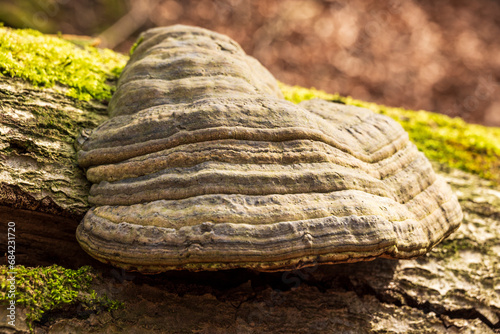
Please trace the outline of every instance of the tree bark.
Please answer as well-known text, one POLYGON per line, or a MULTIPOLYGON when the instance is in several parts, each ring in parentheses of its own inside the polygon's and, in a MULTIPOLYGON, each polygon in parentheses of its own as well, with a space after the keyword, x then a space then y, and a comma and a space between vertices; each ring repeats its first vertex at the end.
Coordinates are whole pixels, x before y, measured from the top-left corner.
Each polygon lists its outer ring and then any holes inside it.
MULTIPOLYGON (((73 143, 81 129, 94 127, 106 119, 104 105, 78 101, 67 97, 56 89, 38 89, 20 80, 0 76, 0 224, 2 249, 6 249, 7 222, 16 222, 17 263, 28 266, 58 264, 71 268, 90 263, 102 274, 94 283, 95 291, 124 302, 125 307, 110 313, 82 314, 77 306, 51 314, 35 326, 38 333, 63 333, 74 332, 97 333, 192 333, 425 333, 500 333, 500 191, 496 185, 472 175, 435 164, 435 169, 446 178, 458 195, 465 217, 460 229, 425 256, 412 260, 402 261, 379 259, 370 262, 314 267, 280 273, 259 273, 247 270, 232 270, 216 272, 171 272, 149 276, 121 271, 95 261, 82 251, 74 236, 76 227, 89 206, 86 199, 89 187, 82 170, 76 165, 73 143)), ((13 329, 4 324, 6 309, 1 307, 0 333, 27 332, 27 328, 20 325, 13 329)))
MULTIPOLYGON (((106 106, 95 102, 82 102, 66 96, 63 88, 40 89, 18 79, 0 76, 0 209, 1 225, 0 242, 2 246, 7 244, 7 222, 15 222, 17 230, 17 254, 21 264, 29 266, 56 263, 67 263, 70 267, 84 265, 77 260, 85 254, 75 241, 74 233, 79 221, 88 209, 87 195, 90 185, 81 169, 77 166, 75 158, 76 152, 73 146, 75 138, 82 129, 96 126, 106 118, 106 106), (68 258, 69 254, 76 255, 73 259, 68 258)), ((7 251, 6 245, 1 251, 7 251)))

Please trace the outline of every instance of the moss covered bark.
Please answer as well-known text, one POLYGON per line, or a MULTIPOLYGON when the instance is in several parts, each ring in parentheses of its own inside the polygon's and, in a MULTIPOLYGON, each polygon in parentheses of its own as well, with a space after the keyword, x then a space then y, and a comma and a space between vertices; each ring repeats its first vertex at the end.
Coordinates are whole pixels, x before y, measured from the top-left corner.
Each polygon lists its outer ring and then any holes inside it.
POLYGON ((106 104, 114 88, 114 83, 127 58, 109 51, 79 46, 59 38, 43 35, 33 30, 16 30, 0 27, 0 205, 61 215, 80 217, 88 210, 87 195, 89 186, 81 169, 76 165, 74 145, 75 139, 83 128, 93 128, 106 119, 106 104))
POLYGON ((74 140, 80 130, 86 127, 94 127, 105 119, 105 106, 100 104, 77 101, 51 89, 40 90, 21 80, 0 76, 0 135, 0 204, 13 207, 61 215, 81 217, 88 208, 87 197, 89 185, 82 171, 75 162, 74 140))

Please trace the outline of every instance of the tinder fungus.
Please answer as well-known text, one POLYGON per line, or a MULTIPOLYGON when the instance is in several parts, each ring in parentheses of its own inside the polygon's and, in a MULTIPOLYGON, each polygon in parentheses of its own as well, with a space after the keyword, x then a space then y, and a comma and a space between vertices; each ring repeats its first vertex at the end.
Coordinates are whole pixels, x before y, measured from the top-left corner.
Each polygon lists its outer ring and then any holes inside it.
POLYGON ((123 73, 109 107, 110 119, 94 130, 78 151, 78 163, 87 170, 87 178, 93 183, 88 200, 93 206, 78 227, 77 238, 83 249, 98 260, 126 269, 152 273, 175 269, 200 270, 247 268, 263 271, 285 270, 309 265, 370 260, 378 257, 411 258, 424 254, 459 227, 463 215, 457 199, 443 179, 436 175, 426 157, 409 141, 407 133, 394 120, 366 109, 319 100, 310 100, 296 105, 284 100, 273 76, 256 60, 246 55, 239 45, 227 37, 204 29, 184 26, 151 29, 142 34, 139 43, 123 73))

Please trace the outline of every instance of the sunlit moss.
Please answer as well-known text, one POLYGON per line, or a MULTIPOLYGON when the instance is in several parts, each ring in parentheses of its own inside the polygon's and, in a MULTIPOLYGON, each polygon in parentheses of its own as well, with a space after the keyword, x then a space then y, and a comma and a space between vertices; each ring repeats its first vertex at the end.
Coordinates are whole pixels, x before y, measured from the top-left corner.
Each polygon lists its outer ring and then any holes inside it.
POLYGON ((99 49, 89 46, 79 46, 58 37, 45 35, 37 31, 29 29, 22 29, 16 30, 0 26, 0 73, 8 76, 22 78, 37 86, 49 87, 58 84, 69 88, 67 95, 83 100, 95 99, 100 100, 109 100, 114 89, 114 85, 109 85, 107 81, 116 80, 128 57, 106 49, 99 49))
POLYGON ((484 178, 500 182, 500 128, 487 127, 468 123, 459 118, 453 118, 432 112, 407 110, 402 108, 394 108, 354 99, 350 97, 345 97, 335 94, 329 94, 321 90, 290 86, 280 83, 280 87, 286 99, 295 103, 314 98, 318 98, 368 108, 378 113, 387 115, 398 121, 409 134, 410 138, 428 158, 455 168, 474 173, 484 178))
POLYGON ((132 46, 129 52, 130 57, 131 56, 139 45, 142 43, 143 39, 142 35, 132 46))
POLYGON ((98 296, 95 291, 91 289, 91 283, 96 276, 91 267, 85 266, 77 270, 66 269, 60 266, 54 265, 46 267, 39 267, 31 268, 18 265, 12 271, 6 266, 0 266, 0 302, 11 301, 9 279, 14 278, 16 308, 21 305, 28 310, 26 321, 32 331, 33 322, 41 320, 43 315, 48 312, 60 309, 67 305, 79 305, 85 310, 90 310, 94 311, 105 310, 109 311, 121 307, 123 303, 115 301, 109 299, 106 295, 98 296), (15 272, 15 275, 10 274, 9 272, 15 272))

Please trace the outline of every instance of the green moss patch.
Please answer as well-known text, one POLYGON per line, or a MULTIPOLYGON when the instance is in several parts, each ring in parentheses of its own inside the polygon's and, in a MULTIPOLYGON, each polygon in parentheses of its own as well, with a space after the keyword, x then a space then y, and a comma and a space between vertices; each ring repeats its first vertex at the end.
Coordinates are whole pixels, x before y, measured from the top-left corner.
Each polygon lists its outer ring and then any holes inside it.
POLYGON ((32 329, 33 322, 41 320, 43 315, 49 312, 62 309, 66 306, 71 305, 77 305, 81 306, 83 310, 90 310, 96 312, 103 310, 109 311, 121 307, 121 303, 109 299, 106 295, 98 296, 95 291, 91 289, 91 284, 96 275, 91 267, 85 266, 77 270, 68 269, 55 265, 47 267, 42 267, 30 268, 22 266, 16 266, 14 270, 15 275, 10 275, 8 266, 0 266, 0 280, 1 284, 0 297, 0 302, 10 301, 10 282, 6 280, 15 277, 15 293, 16 307, 22 305, 28 309, 27 318, 28 326, 32 329))
POLYGON ((446 165, 479 175, 484 178, 500 183, 500 128, 495 128, 469 124, 459 118, 453 118, 440 114, 424 111, 414 111, 380 105, 334 94, 329 94, 320 90, 289 86, 280 83, 280 87, 286 99, 295 103, 314 98, 319 98, 335 102, 358 106, 370 109, 375 112, 387 115, 399 122, 409 134, 410 138, 423 153, 430 159, 446 165))
POLYGON ((127 60, 127 57, 107 49, 99 49, 89 46, 79 46, 61 38, 45 35, 37 31, 29 29, 16 30, 0 26, 0 72, 4 75, 21 78, 28 81, 36 86, 50 87, 58 84, 69 87, 67 95, 83 100, 109 100, 114 89, 114 85, 108 85, 108 82, 117 79, 127 60))
POLYGON ((133 44, 129 52, 130 56, 132 56, 132 55, 136 49, 142 42, 144 38, 142 36, 140 37, 139 37, 137 41, 133 44))

